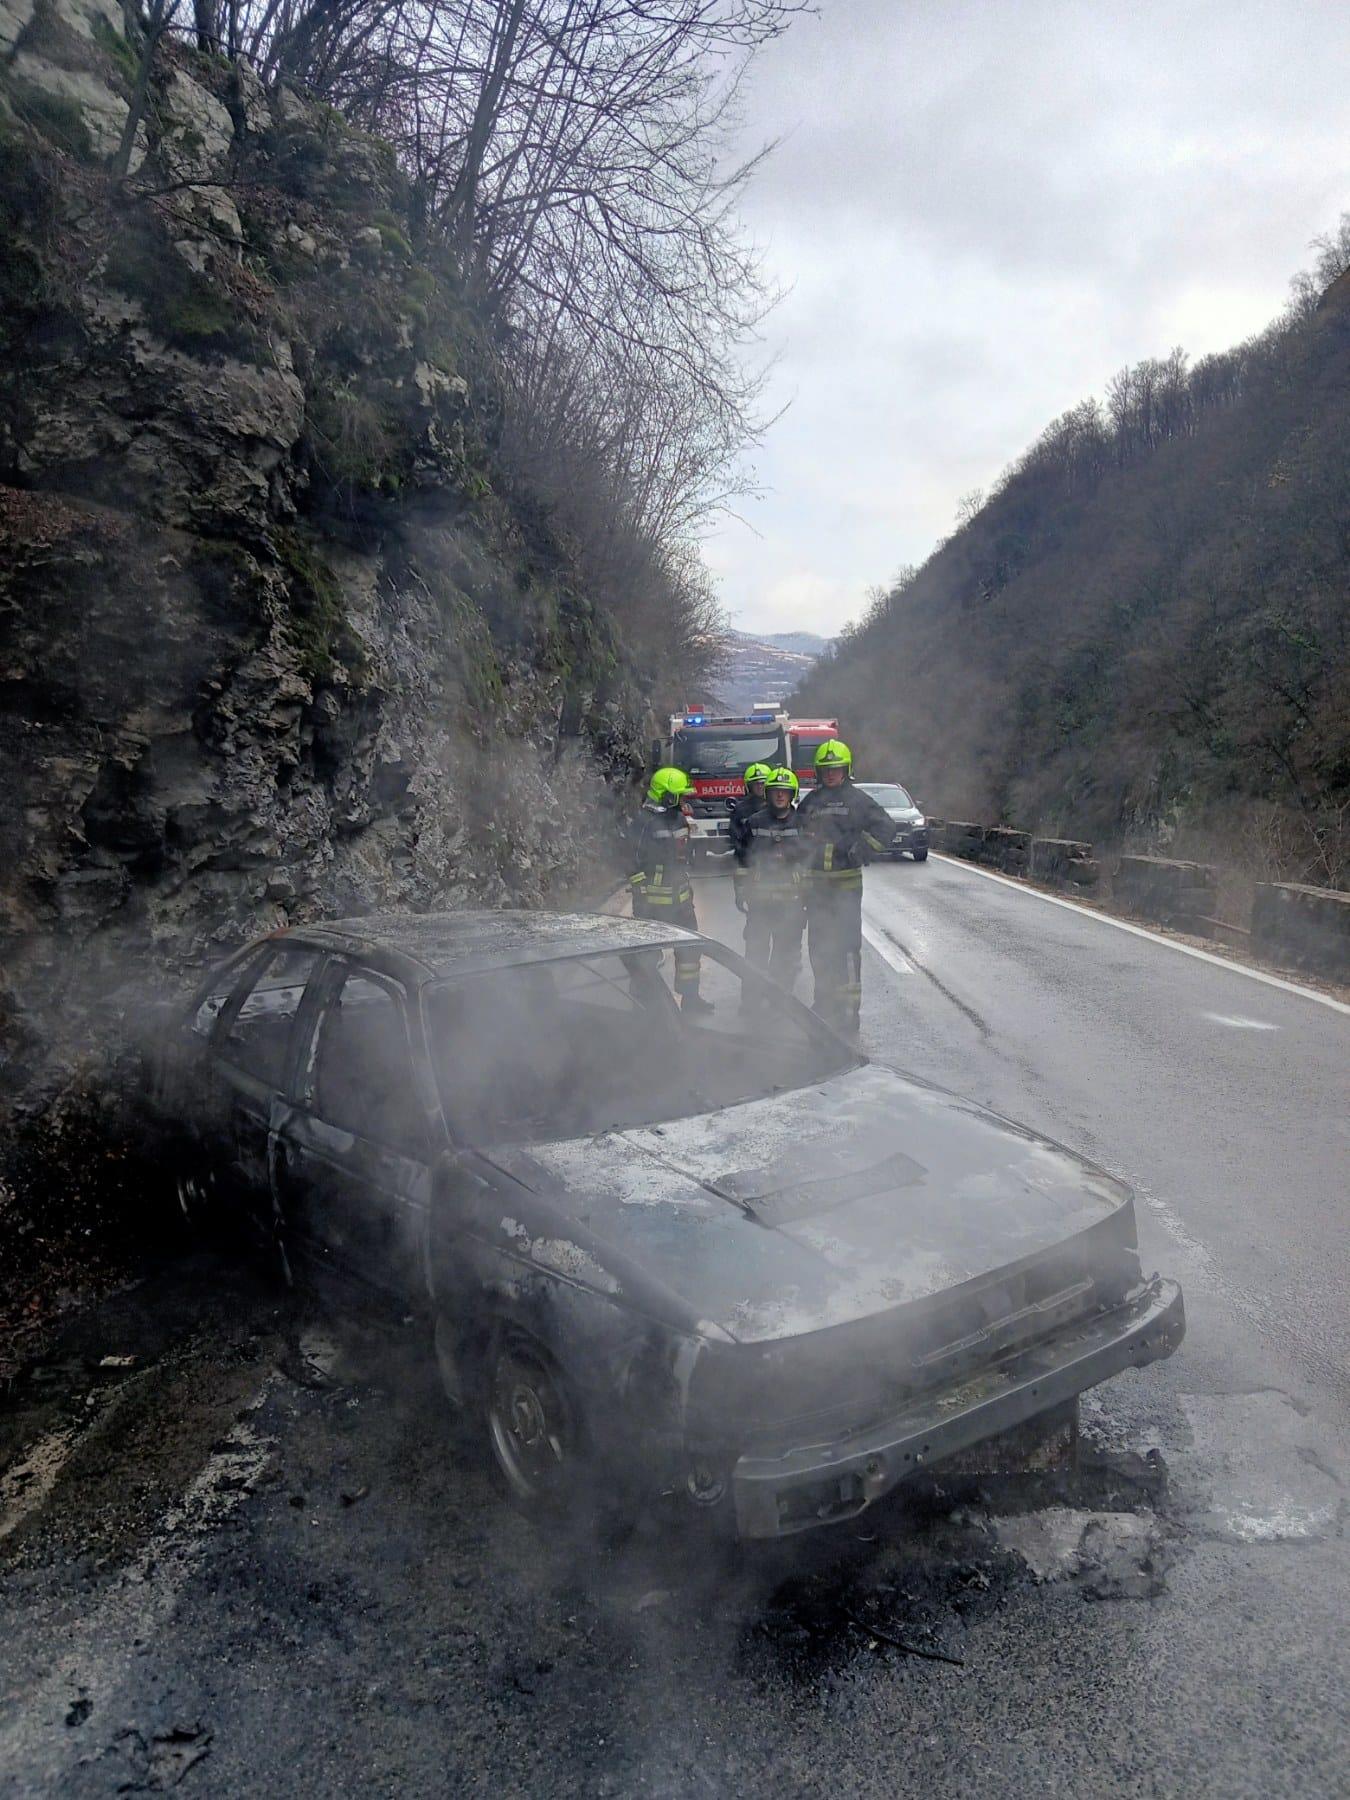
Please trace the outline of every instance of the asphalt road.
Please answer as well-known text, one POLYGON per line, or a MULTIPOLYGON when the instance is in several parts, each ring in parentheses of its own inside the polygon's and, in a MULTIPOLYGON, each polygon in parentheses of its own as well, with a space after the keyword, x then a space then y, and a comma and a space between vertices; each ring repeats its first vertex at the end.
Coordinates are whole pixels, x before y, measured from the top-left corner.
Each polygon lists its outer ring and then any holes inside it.
MULTIPOLYGON (((0 1790, 21 1794, 528 1793, 1343 1794, 1350 1751, 1343 1645, 1350 1604, 1345 1548, 1350 1017, 939 860, 868 871, 865 1046, 1084 1149, 1137 1187, 1145 1260, 1184 1282, 1190 1335, 1172 1361, 1109 1384, 1087 1407, 1084 1472, 1069 1486, 1017 1484, 953 1512, 880 1509, 839 1533, 747 1555, 648 1530, 618 1547, 530 1529, 498 1503, 480 1457, 450 1429, 417 1325, 297 1305, 252 1273, 208 1255, 171 1255, 141 1284, 74 1320, 48 1362, 27 1372, 0 1420, 0 1790), (909 1656, 893 1639, 958 1662, 909 1656)), ((705 926, 737 941, 724 882, 699 885, 705 926)))

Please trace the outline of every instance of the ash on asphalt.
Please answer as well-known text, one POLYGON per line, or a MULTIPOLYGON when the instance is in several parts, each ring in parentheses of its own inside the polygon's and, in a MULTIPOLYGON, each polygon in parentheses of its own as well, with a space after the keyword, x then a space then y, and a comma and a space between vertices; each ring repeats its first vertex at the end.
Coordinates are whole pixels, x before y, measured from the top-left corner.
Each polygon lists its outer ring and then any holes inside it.
MULTIPOLYGON (((501 1682, 529 1693, 568 1662, 579 1620, 589 1629, 715 1633, 737 1668, 810 1685, 863 1655, 960 1657, 964 1625, 1001 1607, 1014 1589, 1046 1578, 1045 1568, 1000 1521, 1038 1513, 1072 1514, 1099 1543, 1112 1521, 1156 1513, 1166 1489, 1161 1459, 1084 1445, 1078 1471, 941 1486, 897 1496, 844 1525, 768 1545, 716 1545, 700 1527, 648 1516, 619 1543, 558 1525, 537 1529, 517 1517, 499 1495, 482 1450, 442 1399, 421 1321, 391 1319, 344 1303, 325 1309, 284 1294, 232 1262, 202 1254, 171 1265, 72 1322, 48 1357, 22 1372, 0 1421, 0 1519, 4 1561, 48 1589, 74 1562, 96 1586, 149 1552, 175 1504, 251 1406, 270 1445, 263 1469, 242 1473, 227 1457, 210 1481, 253 1507, 251 1568, 217 1577, 223 1643, 235 1630, 286 1635, 288 1617, 335 1644, 352 1643, 356 1620, 380 1618, 417 1640, 416 1570, 441 1583, 456 1621, 439 1626, 462 1646, 484 1644, 475 1622, 488 1589, 513 1596, 512 1623, 501 1638, 501 1682)), ((1053 1577, 1086 1582, 1094 1558, 1072 1545, 1053 1577)), ((1116 1556, 1157 1546, 1152 1529, 1117 1533, 1116 1556)), ((423 1651, 435 1663, 435 1631, 423 1651)))

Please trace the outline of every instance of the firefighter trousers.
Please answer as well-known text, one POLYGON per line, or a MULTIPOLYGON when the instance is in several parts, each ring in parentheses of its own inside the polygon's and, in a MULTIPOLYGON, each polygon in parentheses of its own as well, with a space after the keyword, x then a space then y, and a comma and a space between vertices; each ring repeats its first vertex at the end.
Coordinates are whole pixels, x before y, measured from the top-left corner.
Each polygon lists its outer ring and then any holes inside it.
POLYGON ((835 875, 814 874, 807 891, 808 950, 814 984, 813 1007, 827 1022, 846 1029, 857 1029, 861 1005, 862 891, 861 870, 851 870, 835 875))
POLYGON ((745 925, 745 952, 747 960, 755 967, 765 972, 788 992, 792 993, 801 965, 802 940, 806 924, 806 916, 799 898, 792 894, 782 897, 756 897, 752 894, 747 895, 748 903, 745 925))
MULTIPOLYGON (((654 919, 692 931, 699 930, 692 893, 688 891, 682 895, 659 893, 651 897, 635 887, 632 900, 633 917, 639 919, 654 919)), ((686 995, 698 995, 700 982, 701 954, 696 950, 678 946, 674 952, 674 991, 682 1000, 686 995)))

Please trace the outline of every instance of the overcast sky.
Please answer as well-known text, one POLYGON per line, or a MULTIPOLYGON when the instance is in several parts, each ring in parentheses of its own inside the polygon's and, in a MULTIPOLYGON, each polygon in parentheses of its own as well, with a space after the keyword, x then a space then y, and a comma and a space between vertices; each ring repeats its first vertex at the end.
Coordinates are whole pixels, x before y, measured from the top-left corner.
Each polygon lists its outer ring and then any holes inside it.
POLYGON ((766 348, 778 357, 769 404, 791 404, 753 460, 767 494, 709 537, 705 551, 735 623, 749 630, 832 630, 862 607, 868 586, 923 558, 952 524, 958 497, 989 482, 1057 413, 1102 388, 1121 364, 1183 344, 1193 357, 1235 342, 1266 324, 1283 305, 1290 276, 1309 262, 1307 243, 1350 206, 1350 4, 1345 1, 1093 0, 821 0, 819 18, 803 17, 755 63, 746 94, 745 144, 784 139, 747 193, 744 216, 774 278, 792 290, 765 328, 766 348))

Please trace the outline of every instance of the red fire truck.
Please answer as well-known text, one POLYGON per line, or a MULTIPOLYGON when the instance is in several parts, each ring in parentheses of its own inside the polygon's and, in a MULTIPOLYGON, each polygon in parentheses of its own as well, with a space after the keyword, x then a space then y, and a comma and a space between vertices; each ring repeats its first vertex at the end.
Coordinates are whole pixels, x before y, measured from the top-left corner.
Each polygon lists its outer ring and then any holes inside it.
POLYGON ((730 866, 729 810, 744 791, 744 769, 753 762, 793 767, 803 788, 815 782, 814 757, 817 745, 838 733, 835 719, 794 719, 776 705, 755 706, 748 715, 717 717, 696 710, 672 716, 667 760, 689 773, 694 790, 685 807, 693 832, 691 848, 695 867, 730 866))

